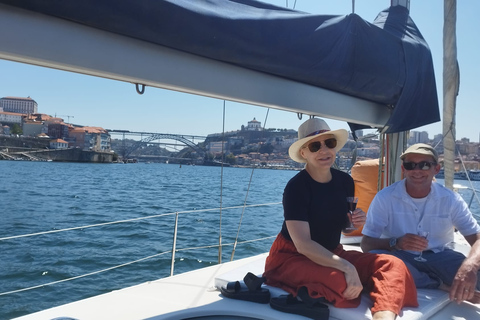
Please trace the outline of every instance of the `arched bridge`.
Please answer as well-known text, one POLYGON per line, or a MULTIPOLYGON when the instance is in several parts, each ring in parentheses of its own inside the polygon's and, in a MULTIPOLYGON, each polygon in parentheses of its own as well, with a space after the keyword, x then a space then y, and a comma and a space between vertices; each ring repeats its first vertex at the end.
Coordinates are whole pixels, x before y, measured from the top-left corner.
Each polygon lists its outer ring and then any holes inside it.
MULTIPOLYGON (((204 156, 205 150, 199 146, 195 141, 203 140, 207 137, 201 136, 186 135, 174 134, 158 133, 144 132, 134 132, 126 130, 107 130, 112 135, 122 135, 124 140, 126 135, 140 137, 140 140, 136 141, 134 144, 124 147, 121 153, 123 158, 127 158, 136 150, 147 143, 157 140, 172 140, 177 141, 192 149, 196 152, 201 156, 204 156)), ((170 145, 167 142, 166 145, 170 145)))

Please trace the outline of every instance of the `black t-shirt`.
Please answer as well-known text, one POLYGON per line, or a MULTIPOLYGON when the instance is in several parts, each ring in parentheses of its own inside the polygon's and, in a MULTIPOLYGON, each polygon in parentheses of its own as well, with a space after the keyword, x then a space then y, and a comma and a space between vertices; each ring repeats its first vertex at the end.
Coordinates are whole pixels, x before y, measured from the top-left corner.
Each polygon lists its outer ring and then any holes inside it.
POLYGON ((332 250, 336 248, 340 242, 341 232, 348 224, 348 206, 346 198, 354 195, 354 182, 350 175, 338 170, 331 168, 332 178, 330 182, 326 183, 320 183, 313 180, 306 170, 302 170, 289 181, 285 188, 283 196, 284 220, 281 233, 288 239, 292 240, 287 229, 285 221, 287 220, 308 221, 310 228, 311 238, 318 243, 327 249, 332 250))

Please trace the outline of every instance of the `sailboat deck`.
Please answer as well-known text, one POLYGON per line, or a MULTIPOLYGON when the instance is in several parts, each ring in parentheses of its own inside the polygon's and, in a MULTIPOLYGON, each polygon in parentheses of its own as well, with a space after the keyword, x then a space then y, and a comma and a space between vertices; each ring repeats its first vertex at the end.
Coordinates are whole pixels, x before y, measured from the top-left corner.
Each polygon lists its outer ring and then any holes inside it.
MULTIPOLYGON (((226 319, 230 316, 240 319, 263 319, 267 320, 298 319, 306 319, 305 317, 280 312, 273 309, 267 304, 261 304, 225 298, 220 293, 216 288, 225 284, 230 281, 242 280, 248 271, 258 275, 262 274, 267 253, 259 255, 221 264, 145 283, 56 307, 18 318, 22 320, 82 319, 147 319, 151 320, 210 319, 226 319)), ((432 319, 470 319, 477 318, 480 314, 480 305, 473 305, 465 302, 460 305, 448 302, 448 293, 437 290, 420 289, 418 293, 420 308, 405 308, 399 318, 403 320, 432 319)), ((364 295, 360 306, 353 309, 341 309, 330 306, 330 319, 371 319, 370 307, 371 302, 368 296, 364 295)), ((286 293, 281 289, 265 286, 269 289, 273 297, 286 293)), ((346 249, 358 250, 358 246, 345 245, 346 249)))

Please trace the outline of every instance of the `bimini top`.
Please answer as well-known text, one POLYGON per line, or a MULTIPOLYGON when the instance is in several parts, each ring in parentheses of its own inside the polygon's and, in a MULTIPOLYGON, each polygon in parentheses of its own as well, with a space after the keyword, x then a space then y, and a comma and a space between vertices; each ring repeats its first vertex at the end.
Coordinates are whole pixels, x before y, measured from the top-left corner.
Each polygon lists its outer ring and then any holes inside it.
POLYGON ((75 22, 87 26, 230 64, 356 97, 381 104, 391 111, 386 125, 389 133, 404 131, 435 122, 440 120, 437 94, 432 59, 429 48, 405 7, 399 6, 391 7, 381 12, 372 24, 355 14, 341 15, 316 15, 279 7, 252 0, 165 0, 161 1, 143 0, 89 0, 75 1, 53 0, 0 0, 1 3, 75 22))

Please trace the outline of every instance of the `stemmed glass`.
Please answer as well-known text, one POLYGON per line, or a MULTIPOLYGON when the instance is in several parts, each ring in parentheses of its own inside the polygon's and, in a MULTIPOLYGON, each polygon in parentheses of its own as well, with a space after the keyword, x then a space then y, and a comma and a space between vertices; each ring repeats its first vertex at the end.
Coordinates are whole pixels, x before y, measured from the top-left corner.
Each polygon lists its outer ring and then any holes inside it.
POLYGON ((346 233, 351 232, 357 229, 353 224, 352 219, 353 212, 356 208, 356 206, 358 202, 358 197, 347 197, 346 199, 348 204, 349 212, 348 210, 349 226, 344 229, 344 230, 346 233))
MULTIPOLYGON (((422 257, 423 251, 421 251, 419 256, 414 258, 416 261, 423 262, 427 261, 426 259, 422 257)), ((428 232, 424 231, 419 231, 418 234, 420 236, 426 239, 427 239, 427 238, 429 234, 428 232)))

